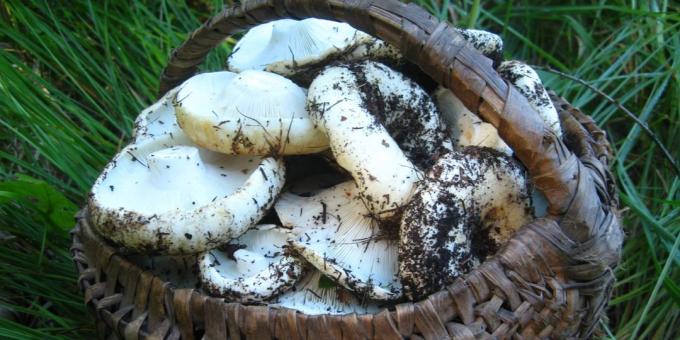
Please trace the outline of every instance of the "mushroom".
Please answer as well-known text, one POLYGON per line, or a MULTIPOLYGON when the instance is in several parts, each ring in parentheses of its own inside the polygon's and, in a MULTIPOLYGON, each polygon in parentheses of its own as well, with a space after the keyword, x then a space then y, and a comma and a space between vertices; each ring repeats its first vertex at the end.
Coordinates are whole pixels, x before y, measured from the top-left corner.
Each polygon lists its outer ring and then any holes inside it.
POLYGON ((404 210, 400 228, 399 263, 399 273, 405 294, 409 299, 418 300, 442 288, 467 271, 486 255, 491 255, 520 227, 531 219, 530 201, 525 172, 521 165, 511 157, 489 148, 469 146, 447 154, 440 158, 420 184, 412 201, 404 210))
POLYGON ((290 231, 279 226, 271 225, 259 225, 232 241, 216 250, 212 250, 202 255, 199 260, 199 276, 204 288, 214 296, 220 296, 236 302, 259 302, 277 295, 292 288, 302 273, 302 265, 295 258, 285 255, 283 247, 291 236, 290 231))
POLYGON ((142 111, 135 121, 133 131, 133 137, 135 141, 147 138, 152 138, 157 136, 168 135, 172 136, 181 134, 181 130, 177 122, 175 115, 175 111, 172 102, 179 88, 179 86, 169 91, 160 99, 152 105, 142 111))
POLYGON ((529 66, 519 61, 504 61, 497 69, 500 75, 506 79, 511 83, 527 98, 530 105, 540 116, 546 124, 557 136, 561 138, 562 132, 559 119, 558 114, 554 106, 537 73, 529 66))
POLYGON ((189 145, 177 144, 182 135, 172 138, 165 136, 145 139, 124 148, 105 169, 95 183, 90 193, 88 206, 91 219, 99 232, 107 238, 128 248, 142 252, 160 252, 168 254, 184 254, 201 252, 224 243, 242 234, 256 223, 271 206, 283 186, 285 179, 285 169, 282 161, 269 157, 265 158, 221 155, 189 145))
POLYGON ((293 289, 268 301, 271 307, 282 307, 297 310, 305 314, 310 315, 329 314, 334 315, 349 314, 353 313, 360 314, 377 313, 381 308, 374 302, 364 300, 360 301, 349 291, 342 287, 336 284, 318 270, 314 270, 306 275, 297 283, 293 289))
POLYGON ((311 118, 319 127, 327 133, 332 151, 338 164, 349 172, 359 187, 361 196, 371 213, 381 220, 395 216, 401 207, 407 203, 420 176, 420 172, 407 157, 377 118, 369 112, 360 88, 362 84, 348 66, 328 67, 314 80, 309 89, 308 98, 308 106, 311 118))
POLYGON ((199 74, 186 81, 177 92, 175 106, 178 121, 183 130, 196 144, 214 151, 230 154, 264 155, 279 154, 308 154, 328 149, 328 139, 311 121, 305 107, 306 95, 304 90, 285 78, 276 74, 262 71, 249 70, 238 74, 225 71, 199 74))
POLYGON ((368 111, 375 116, 390 134, 409 159, 421 169, 428 169, 440 155, 452 150, 452 144, 446 133, 446 127, 440 116, 438 109, 428 94, 417 84, 400 73, 391 69, 383 64, 371 61, 362 61, 346 64, 346 66, 356 77, 363 101, 368 111))
POLYGON ((487 31, 472 29, 466 29, 454 28, 454 30, 461 34, 465 40, 469 42, 472 46, 485 56, 491 59, 496 64, 500 63, 503 59, 503 42, 500 36, 487 31))
POLYGON ((283 225, 293 228, 298 236, 290 241, 291 250, 311 264, 334 281, 362 296, 377 300, 394 300, 401 296, 401 288, 397 272, 397 245, 395 241, 386 239, 381 233, 375 220, 369 217, 370 213, 358 196, 357 188, 354 182, 349 181, 321 191, 310 197, 303 197, 284 193, 275 205, 275 209, 283 225))
POLYGON ((494 126, 481 120, 478 116, 469 111, 458 97, 449 90, 443 87, 439 87, 434 94, 437 105, 448 128, 449 135, 453 140, 456 146, 460 147, 465 146, 480 146, 492 148, 509 155, 513 154, 512 149, 502 140, 494 126))
POLYGON ((312 18, 302 20, 282 19, 256 26, 247 32, 236 45, 227 62, 227 69, 234 72, 240 72, 251 69, 256 70, 264 70, 288 76, 315 65, 326 64, 328 60, 341 59, 400 57, 398 51, 389 45, 363 32, 356 30, 347 24, 319 19, 312 18))

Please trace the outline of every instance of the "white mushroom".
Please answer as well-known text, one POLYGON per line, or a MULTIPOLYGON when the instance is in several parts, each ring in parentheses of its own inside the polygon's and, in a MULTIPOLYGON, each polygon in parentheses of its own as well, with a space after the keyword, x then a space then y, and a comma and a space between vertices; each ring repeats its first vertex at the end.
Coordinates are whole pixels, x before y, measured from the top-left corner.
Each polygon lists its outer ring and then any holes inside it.
POLYGON ((537 111, 540 116, 546 124, 558 137, 562 137, 562 132, 558 114, 554 106, 537 73, 529 66, 519 61, 504 61, 497 69, 500 75, 506 79, 515 86, 527 99, 532 108, 537 111))
POLYGON ((503 42, 500 36, 493 33, 481 30, 471 29, 467 29, 453 28, 464 37, 463 38, 467 41, 476 49, 481 53, 496 62, 500 62, 503 58, 503 42))
POLYGON ((182 85, 176 95, 175 106, 178 121, 183 130, 196 144, 215 151, 230 154, 268 155, 275 154, 304 154, 318 152, 328 148, 328 139, 311 121, 305 107, 306 96, 305 91, 286 78, 269 72, 250 70, 238 74, 227 72, 203 73, 191 78, 182 85))
POLYGON ((481 120, 480 118, 465 107, 461 100, 448 89, 439 86, 434 95, 437 105, 448 128, 448 131, 456 146, 480 146, 492 148, 509 155, 513 154, 512 149, 502 140, 494 126, 481 120))
POLYGON ((363 98, 358 79, 347 66, 327 68, 315 79, 310 87, 308 97, 308 105, 311 119, 327 133, 332 151, 338 164, 349 172, 359 186, 361 196, 371 212, 377 217, 383 219, 394 216, 402 206, 408 202, 420 175, 419 171, 407 157, 376 117, 369 112, 363 98))
POLYGON ((336 285, 333 281, 319 271, 315 270, 304 276, 293 289, 269 301, 270 307, 282 307, 297 310, 308 315, 330 314, 334 315, 349 314, 353 313, 360 314, 376 313, 381 309, 375 302, 367 301, 359 301, 352 293, 341 286, 336 285))
POLYGON ((160 99, 155 103, 142 111, 135 121, 133 131, 133 136, 135 141, 147 138, 152 138, 157 136, 168 135, 172 136, 181 134, 181 130, 177 122, 175 115, 175 111, 172 103, 179 88, 179 86, 169 91, 160 99))
POLYGON ((451 140, 446 136, 446 127, 440 116, 438 109, 430 97, 419 85, 397 72, 382 64, 371 61, 362 61, 345 65, 356 77, 365 105, 369 112, 374 115, 390 134, 409 159, 422 169, 428 169, 440 155, 452 150, 451 140))
POLYGON ((141 252, 159 252, 171 254, 194 253, 203 251, 225 243, 242 234, 262 217, 282 188, 285 180, 285 169, 282 161, 272 158, 221 155, 189 145, 176 144, 181 135, 171 139, 168 135, 142 140, 123 149, 106 168, 95 183, 90 194, 88 207, 91 218, 99 232, 116 243, 141 252))
POLYGON ((289 242, 292 250, 334 281, 362 296, 377 300, 394 300, 401 296, 401 288, 397 272, 397 245, 395 241, 385 239, 375 220, 369 217, 369 212, 358 196, 356 184, 349 181, 321 191, 311 197, 302 197, 284 193, 275 205, 275 209, 283 225, 294 228, 294 233, 299 236, 289 242))
POLYGON ((412 201, 404 211, 400 230, 399 271, 405 294, 410 299, 417 300, 444 287, 469 269, 486 255, 491 255, 520 227, 530 220, 531 216, 529 193, 524 170, 519 163, 512 158, 489 148, 479 147, 466 147, 441 157, 420 184, 412 201))
POLYGON ((199 260, 199 272, 202 285, 211 295, 225 297, 230 301, 241 302, 259 302, 282 293, 293 287, 295 283, 302 274, 302 266, 295 258, 285 255, 283 247, 291 236, 289 230, 275 225, 258 225, 241 236, 216 250, 212 250, 202 255, 199 260))
POLYGON ((256 26, 249 31, 239 40, 227 62, 227 69, 236 72, 252 69, 257 70, 264 70, 284 75, 291 75, 306 67, 316 64, 324 64, 325 61, 342 57, 352 59, 369 57, 374 58, 399 56, 398 51, 381 41, 346 24, 332 21, 311 18, 303 20, 282 19, 256 26))

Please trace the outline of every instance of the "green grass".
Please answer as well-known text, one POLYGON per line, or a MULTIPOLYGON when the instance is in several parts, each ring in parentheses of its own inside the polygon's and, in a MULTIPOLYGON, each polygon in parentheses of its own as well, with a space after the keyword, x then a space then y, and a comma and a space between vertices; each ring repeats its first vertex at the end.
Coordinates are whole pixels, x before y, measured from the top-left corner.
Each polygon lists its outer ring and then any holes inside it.
MULTIPOLYGON (((91 337, 94 329, 77 290, 75 272, 68 253, 72 215, 84 202, 87 191, 104 165, 129 138, 133 119, 141 109, 153 102, 159 74, 171 49, 211 14, 219 10, 221 3, 195 0, 189 5, 168 1, 89 1, 59 2, 17 1, 0 2, 0 145, 0 314, 0 329, 1 338, 91 337)), ((477 1, 420 1, 441 20, 452 20, 461 26, 489 29, 502 34, 506 44, 506 56, 569 73, 612 97, 646 123, 675 158, 680 158, 680 14, 670 1, 515 1, 511 4, 481 3, 477 1)), ((617 154, 612 169, 618 181, 626 239, 622 261, 615 273, 618 279, 609 310, 609 324, 603 324, 603 334, 619 338, 677 338, 680 321, 680 194, 680 180, 649 135, 639 128, 628 116, 597 93, 578 82, 550 72, 540 72, 546 84, 591 115, 605 128, 617 154)), ((225 45, 210 55, 203 68, 219 70, 230 48, 225 45)))

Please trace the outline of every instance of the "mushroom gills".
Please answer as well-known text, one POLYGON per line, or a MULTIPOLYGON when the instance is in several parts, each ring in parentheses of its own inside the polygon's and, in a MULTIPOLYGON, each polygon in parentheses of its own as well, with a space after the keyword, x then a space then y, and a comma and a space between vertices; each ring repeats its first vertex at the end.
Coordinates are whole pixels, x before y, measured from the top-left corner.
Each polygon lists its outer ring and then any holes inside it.
POLYGON ((94 227, 105 237, 127 248, 145 253, 186 254, 201 252, 220 245, 242 234, 256 223, 273 204, 285 181, 285 169, 282 161, 268 157, 228 156, 201 149, 193 145, 177 144, 179 139, 185 139, 181 134, 172 138, 168 135, 145 139, 124 148, 109 164, 95 183, 90 194, 88 208, 94 227))
POLYGON ((401 296, 401 287, 398 276, 397 249, 397 242, 386 237, 359 197, 357 187, 351 180, 318 192, 312 197, 302 197, 284 193, 276 204, 275 209, 283 225, 291 227, 297 236, 289 242, 291 250, 300 257, 306 260, 332 280, 364 297, 376 300, 395 300, 401 296))
POLYGON ((400 227, 399 270, 405 296, 415 301, 441 289, 482 261, 485 256, 492 255, 520 227, 529 221, 532 217, 525 171, 513 158, 489 148, 479 147, 464 147, 440 158, 417 188, 414 198, 404 211, 400 227))
POLYGON ((186 134, 194 143, 211 150, 227 154, 272 155, 306 154, 319 152, 328 148, 327 136, 312 123, 306 110, 306 91, 285 78, 270 72, 248 70, 238 74, 224 71, 196 75, 184 83, 177 93, 175 103, 175 110, 178 122, 186 134))
POLYGON ((290 237, 290 231, 277 225, 259 225, 220 248, 205 253, 199 260, 200 277, 203 288, 210 292, 212 296, 220 296, 235 302, 260 302, 282 293, 292 288, 302 274, 303 270, 301 263, 293 257, 286 255, 283 248, 290 237))
POLYGON ((341 286, 336 285, 318 270, 314 270, 307 274, 289 291, 268 301, 270 307, 282 307, 297 310, 308 315, 318 315, 322 314, 341 315, 354 313, 359 314, 375 314, 382 308, 375 302, 364 300, 358 300, 352 293, 341 286))

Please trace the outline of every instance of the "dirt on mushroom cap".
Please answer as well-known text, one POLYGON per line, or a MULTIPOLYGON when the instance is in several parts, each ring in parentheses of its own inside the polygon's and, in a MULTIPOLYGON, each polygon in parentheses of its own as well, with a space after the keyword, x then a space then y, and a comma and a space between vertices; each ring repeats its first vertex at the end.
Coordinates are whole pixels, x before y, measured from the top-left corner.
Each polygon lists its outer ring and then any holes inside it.
POLYGON ((330 145, 337 162, 351 174, 360 189, 362 199, 372 213, 380 219, 388 218, 399 213, 399 209, 408 201, 417 181, 419 180, 420 172, 405 155, 391 136, 372 114, 366 110, 356 76, 346 67, 328 67, 316 78, 310 87, 308 95, 308 105, 311 118, 328 134, 330 145))
POLYGON ((530 198, 524 170, 519 163, 506 155, 489 148, 477 147, 466 147, 441 157, 418 187, 413 199, 404 211, 400 232, 400 246, 399 250, 400 272, 405 295, 410 299, 417 300, 439 290, 469 270, 487 256, 491 254, 519 228, 531 218, 530 198))
MULTIPOLYGON (((141 141, 124 148, 112 161, 96 181, 90 194, 88 208, 92 224, 103 236, 124 247, 146 253, 185 254, 200 252, 218 246, 241 234, 258 221, 272 204, 283 186, 285 178, 285 169, 282 161, 271 158, 253 158, 219 155, 206 151, 180 157, 178 139, 168 135, 141 141), (149 155, 170 148, 170 152, 165 159, 149 162, 149 155), (150 162, 157 173, 152 173, 150 162)), ((194 150, 194 146, 182 146, 194 150)))
POLYGON ((303 272, 303 266, 298 260, 286 254, 284 247, 289 236, 289 230, 276 225, 259 225, 224 246, 206 253, 199 258, 200 277, 204 289, 208 290, 212 295, 224 297, 230 301, 241 302, 260 302, 282 293, 292 288, 303 272))
POLYGON ((178 91, 174 102, 177 119, 185 134, 191 138, 193 142, 208 149, 227 154, 265 155, 307 154, 322 151, 328 148, 328 139, 310 120, 306 108, 306 96, 305 91, 286 78, 270 72, 248 70, 238 74, 227 72, 202 73, 187 80, 178 91))

